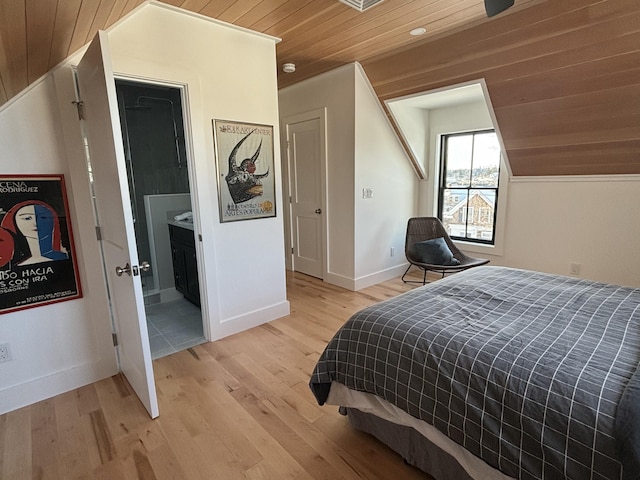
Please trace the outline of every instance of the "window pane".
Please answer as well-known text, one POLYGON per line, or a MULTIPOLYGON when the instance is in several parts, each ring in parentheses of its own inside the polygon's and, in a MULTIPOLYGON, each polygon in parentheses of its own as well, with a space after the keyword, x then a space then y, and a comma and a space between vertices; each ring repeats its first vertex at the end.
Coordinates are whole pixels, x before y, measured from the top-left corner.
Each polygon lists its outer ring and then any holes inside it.
POLYGON ((469 206, 467 216, 467 237, 470 238, 488 241, 493 241, 493 231, 494 215, 496 200, 496 195, 494 190, 471 189, 469 192, 469 206))
POLYGON ((456 135, 447 137, 446 160, 446 187, 470 187, 470 182, 471 165, 473 142, 473 135, 456 135))
POLYGON ((494 244, 494 224, 499 184, 500 149, 497 135, 492 131, 483 131, 447 135, 443 137, 443 148, 441 152, 441 182, 439 186, 440 200, 438 206, 438 214, 450 236, 457 240, 466 240, 472 242, 494 244))
POLYGON ((471 186, 476 187, 488 187, 497 188, 498 184, 500 157, 500 147, 495 133, 483 133, 475 135, 473 147, 473 168, 471 186))
POLYGON ((467 202, 468 190, 464 189, 444 189, 443 196, 442 222, 450 236, 466 237, 466 232, 467 202))

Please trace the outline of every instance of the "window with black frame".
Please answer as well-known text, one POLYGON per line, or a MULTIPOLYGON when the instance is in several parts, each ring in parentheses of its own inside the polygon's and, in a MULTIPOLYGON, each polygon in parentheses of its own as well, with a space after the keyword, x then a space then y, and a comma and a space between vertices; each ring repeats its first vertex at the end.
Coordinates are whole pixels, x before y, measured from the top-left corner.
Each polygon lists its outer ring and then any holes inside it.
POLYGON ((438 215, 452 239, 494 245, 500 169, 500 147, 495 130, 479 131, 441 135, 441 147, 438 215))

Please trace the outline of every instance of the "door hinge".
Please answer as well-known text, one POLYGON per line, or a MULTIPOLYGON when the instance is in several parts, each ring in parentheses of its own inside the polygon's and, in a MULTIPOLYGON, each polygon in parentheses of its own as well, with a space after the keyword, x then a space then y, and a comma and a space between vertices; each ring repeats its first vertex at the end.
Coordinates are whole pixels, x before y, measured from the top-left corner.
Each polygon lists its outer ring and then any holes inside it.
POLYGON ((292 196, 289 196, 289 203, 292 203, 292 196))
POLYGON ((84 114, 83 105, 83 101, 79 100, 81 101, 72 101, 73 104, 76 105, 79 120, 84 120, 84 114))
POLYGON ((95 229, 96 233, 96 237, 98 241, 102 241, 103 237, 102 236, 101 228, 100 226, 96 226, 95 229))
POLYGON ((294 247, 291 247, 291 253, 294 254, 294 247))
POLYGON ((117 335, 116 333, 112 333, 112 339, 114 347, 117 347, 118 345, 118 340, 117 335))

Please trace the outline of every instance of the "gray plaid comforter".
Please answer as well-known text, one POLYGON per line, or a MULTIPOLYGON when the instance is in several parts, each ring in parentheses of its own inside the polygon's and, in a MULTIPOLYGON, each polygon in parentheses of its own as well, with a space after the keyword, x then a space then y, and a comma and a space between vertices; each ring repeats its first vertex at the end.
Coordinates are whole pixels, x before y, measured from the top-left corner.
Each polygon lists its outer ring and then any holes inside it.
POLYGON ((518 479, 613 479, 626 478, 637 478, 629 465, 638 465, 638 445, 624 445, 631 435, 616 432, 616 425, 624 425, 629 432, 640 432, 640 389, 624 392, 633 377, 638 386, 640 351, 640 290, 503 267, 479 267, 452 276, 359 311, 337 332, 318 361, 309 383, 320 405, 325 402, 332 381, 340 382, 349 388, 375 394, 436 428, 494 467, 518 479), (615 415, 624 393, 626 409, 635 410, 633 425, 615 415))

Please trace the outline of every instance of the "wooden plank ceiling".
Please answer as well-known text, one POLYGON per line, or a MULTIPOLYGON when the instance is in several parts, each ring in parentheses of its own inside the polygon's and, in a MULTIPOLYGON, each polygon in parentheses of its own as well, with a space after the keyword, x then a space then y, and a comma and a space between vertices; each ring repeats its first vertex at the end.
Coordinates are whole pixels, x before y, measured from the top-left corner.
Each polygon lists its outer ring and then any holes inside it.
MULTIPOLYGON (((279 71, 279 86, 283 87, 349 62, 360 61, 420 41, 421 37, 410 37, 409 30, 421 26, 428 30, 427 37, 432 38, 447 31, 486 20, 483 0, 422 0, 418 1, 386 0, 362 13, 336 0, 163 0, 162 2, 210 17, 271 35, 282 39, 277 48, 278 66, 291 61, 298 66, 296 73, 286 75, 279 71)), ((140 0, 0 0, 0 103, 5 102, 91 40, 98 29, 105 29, 144 2, 140 0)), ((520 0, 514 11, 541 0, 520 0)))
MULTIPOLYGON (((350 62, 361 62, 381 100, 482 77, 486 78, 514 175, 602 173, 640 173, 639 61, 640 7, 638 0, 516 0, 515 6, 490 20, 485 17, 483 0, 387 0, 363 13, 334 0, 161 0, 169 4, 283 39, 277 46, 278 81, 281 88, 350 62), (296 63, 296 73, 283 74, 280 67, 287 62, 296 63), (423 37, 411 37, 408 32, 415 27, 427 28, 423 37), (555 162, 557 158, 564 159, 560 169, 555 162)), ((0 0, 0 106, 91 40, 98 29, 105 29, 140 5, 143 0, 0 0)))

